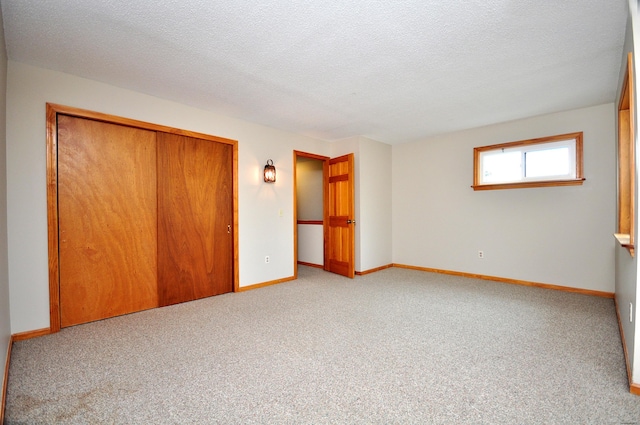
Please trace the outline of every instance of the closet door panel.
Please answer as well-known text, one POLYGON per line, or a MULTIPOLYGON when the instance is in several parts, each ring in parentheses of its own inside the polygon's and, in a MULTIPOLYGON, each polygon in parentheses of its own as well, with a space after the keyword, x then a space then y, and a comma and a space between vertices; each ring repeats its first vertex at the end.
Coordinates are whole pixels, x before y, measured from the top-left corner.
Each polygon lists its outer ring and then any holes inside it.
POLYGON ((59 266, 61 327, 69 326, 151 308, 158 306, 157 287, 157 207, 156 184, 156 132, 80 118, 58 115, 58 158, 59 266))
POLYGON ((172 134, 157 133, 158 177, 158 292, 160 305, 168 305, 233 291, 233 220, 232 145, 172 134))

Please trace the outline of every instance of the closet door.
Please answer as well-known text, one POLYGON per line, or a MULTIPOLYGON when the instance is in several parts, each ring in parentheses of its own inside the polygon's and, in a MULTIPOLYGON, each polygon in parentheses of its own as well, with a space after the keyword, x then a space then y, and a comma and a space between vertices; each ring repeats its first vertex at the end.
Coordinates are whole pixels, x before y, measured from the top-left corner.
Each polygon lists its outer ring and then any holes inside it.
POLYGON ((151 308, 158 306, 157 289, 157 208, 156 185, 156 132, 63 115, 58 115, 58 141, 59 277, 61 327, 69 326, 151 308))
POLYGON ((233 222, 232 145, 165 133, 157 133, 158 182, 158 293, 160 305, 168 305, 233 291, 233 222))

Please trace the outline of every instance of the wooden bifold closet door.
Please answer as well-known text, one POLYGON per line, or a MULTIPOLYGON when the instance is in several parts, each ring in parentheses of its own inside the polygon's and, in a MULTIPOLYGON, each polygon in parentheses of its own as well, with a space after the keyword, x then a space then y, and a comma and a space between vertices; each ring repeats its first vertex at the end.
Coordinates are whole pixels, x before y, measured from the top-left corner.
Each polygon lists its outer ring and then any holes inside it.
POLYGON ((60 325, 64 327, 232 291, 233 287, 233 147, 228 144, 59 114, 57 122, 58 265, 59 269, 60 325))

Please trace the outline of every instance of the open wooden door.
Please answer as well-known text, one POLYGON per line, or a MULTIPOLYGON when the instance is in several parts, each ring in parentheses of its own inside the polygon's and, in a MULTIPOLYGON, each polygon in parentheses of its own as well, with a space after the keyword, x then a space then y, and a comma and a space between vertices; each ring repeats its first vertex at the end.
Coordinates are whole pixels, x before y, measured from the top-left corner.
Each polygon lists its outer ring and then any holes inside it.
POLYGON ((329 192, 328 201, 328 226, 325 270, 352 278, 355 274, 355 218, 354 195, 354 154, 348 154, 343 156, 331 159, 328 164, 328 171, 325 175, 329 192))

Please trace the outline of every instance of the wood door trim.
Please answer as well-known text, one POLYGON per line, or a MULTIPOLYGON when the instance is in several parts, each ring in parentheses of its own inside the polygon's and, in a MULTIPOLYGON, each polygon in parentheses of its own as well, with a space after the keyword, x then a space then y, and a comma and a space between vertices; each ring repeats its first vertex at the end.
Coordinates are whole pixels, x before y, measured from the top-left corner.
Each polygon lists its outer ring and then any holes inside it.
POLYGON ((59 275, 59 257, 58 253, 59 247, 58 220, 58 195, 57 188, 58 184, 57 167, 57 116, 58 112, 54 105, 46 104, 47 134, 46 148, 47 186, 47 210, 48 232, 48 251, 50 314, 50 330, 52 333, 59 332, 61 327, 60 300, 59 275))
POLYGON ((179 129, 158 124, 151 123, 93 111, 51 103, 47 103, 47 108, 53 109, 56 114, 62 114, 82 118, 86 118, 113 124, 118 124, 142 129, 162 132, 174 134, 207 140, 234 145, 238 142, 235 140, 192 131, 179 129))
MULTIPOLYGON (((323 161, 323 219, 324 223, 329 223, 329 197, 330 189, 327 176, 329 175, 330 157, 323 161)), ((330 255, 329 248, 329 237, 330 225, 323 225, 323 255, 324 259, 323 264, 325 271, 329 271, 329 263, 328 259, 330 255)))
POLYGON ((239 291, 238 202, 238 141, 220 137, 126 118, 52 103, 46 103, 46 149, 47 203, 49 291, 50 325, 50 333, 60 332, 61 327, 59 275, 58 194, 57 188, 58 184, 57 153, 57 115, 62 114, 143 129, 187 136, 222 143, 233 145, 233 162, 232 166, 233 182, 233 242, 234 246, 233 259, 233 281, 234 291, 239 291))
POLYGON ((296 156, 319 160, 321 161, 325 161, 330 160, 330 157, 311 153, 294 150, 294 155, 296 156))
POLYGON ((233 183, 232 181, 233 201, 233 225, 232 223, 233 231, 233 291, 238 292, 240 287, 239 282, 239 223, 238 218, 239 214, 238 201, 238 192, 239 188, 238 177, 238 142, 234 140, 232 155, 232 175, 233 183))

